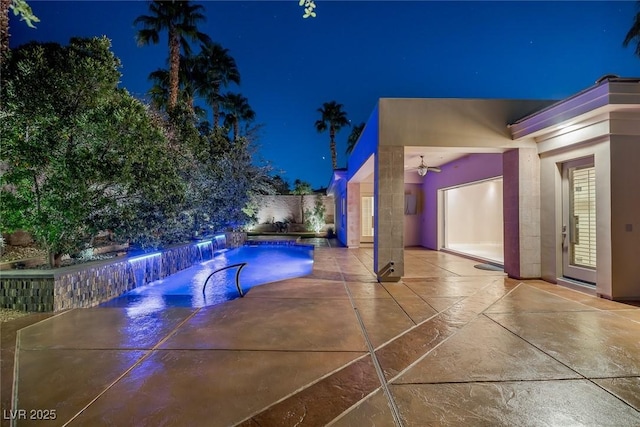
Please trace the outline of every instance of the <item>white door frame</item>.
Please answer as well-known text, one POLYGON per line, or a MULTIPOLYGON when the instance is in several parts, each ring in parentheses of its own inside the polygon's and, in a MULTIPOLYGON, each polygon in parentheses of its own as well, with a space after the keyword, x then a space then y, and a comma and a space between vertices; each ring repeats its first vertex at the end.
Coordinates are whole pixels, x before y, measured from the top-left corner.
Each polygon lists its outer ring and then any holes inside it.
POLYGON ((372 230, 374 229, 375 223, 375 199, 373 194, 367 193, 360 194, 360 243, 373 243, 374 239, 373 231, 371 235, 367 235, 363 233, 363 228, 365 223, 364 218, 365 212, 363 200, 370 197, 372 205, 371 207, 373 211, 372 220, 372 230))
MULTIPOLYGON (((596 283, 596 269, 585 266, 577 265, 572 262, 572 243, 577 243, 579 225, 575 216, 570 215, 572 212, 569 174, 571 170, 578 168, 583 168, 594 167, 594 157, 587 157, 562 163, 562 224, 561 228, 562 254, 562 276, 568 278, 594 284, 596 283)), ((595 199, 594 202, 594 214, 595 212, 595 199)))

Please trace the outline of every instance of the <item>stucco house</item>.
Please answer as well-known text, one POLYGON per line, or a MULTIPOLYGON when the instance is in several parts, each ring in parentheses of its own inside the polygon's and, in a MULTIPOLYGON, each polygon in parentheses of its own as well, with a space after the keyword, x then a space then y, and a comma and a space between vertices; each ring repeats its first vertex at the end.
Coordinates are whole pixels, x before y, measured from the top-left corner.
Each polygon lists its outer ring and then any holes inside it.
POLYGON ((404 274, 405 248, 411 246, 455 252, 504 266, 505 273, 514 278, 539 278, 616 300, 640 299, 640 78, 605 77, 587 89, 561 101, 477 99, 379 99, 348 162, 348 168, 334 171, 328 190, 335 199, 335 225, 338 238, 347 247, 373 246, 374 269, 380 281, 398 281, 404 274))

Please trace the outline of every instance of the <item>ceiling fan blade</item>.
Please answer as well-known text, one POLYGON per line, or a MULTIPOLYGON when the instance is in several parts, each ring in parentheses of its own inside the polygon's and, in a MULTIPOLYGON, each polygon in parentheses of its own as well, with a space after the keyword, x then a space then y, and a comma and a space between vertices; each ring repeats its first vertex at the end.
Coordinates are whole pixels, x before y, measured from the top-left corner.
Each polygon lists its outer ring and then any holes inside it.
POLYGON ((427 167, 427 170, 433 172, 439 173, 441 172, 441 168, 437 167, 427 167))

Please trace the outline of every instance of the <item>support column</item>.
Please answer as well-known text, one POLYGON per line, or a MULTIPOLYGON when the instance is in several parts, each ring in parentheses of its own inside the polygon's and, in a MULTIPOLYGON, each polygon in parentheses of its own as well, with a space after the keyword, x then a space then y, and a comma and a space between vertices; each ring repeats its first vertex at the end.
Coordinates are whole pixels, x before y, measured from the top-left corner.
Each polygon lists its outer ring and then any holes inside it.
POLYGON ((361 215, 360 210, 360 183, 347 183, 347 234, 346 241, 347 247, 354 248, 358 248, 360 244, 360 219, 361 215))
MULTIPOLYGON (((637 186, 640 181, 640 169, 636 160, 640 158, 640 144, 637 135, 612 135, 610 147, 610 184, 603 178, 604 183, 610 190, 610 215, 609 222, 597 232, 597 293, 617 300, 640 300, 640 264, 638 260, 638 249, 640 245, 640 196, 637 186), (610 290, 601 285, 601 276, 609 278, 610 290), (610 243, 603 241, 608 237, 606 232, 600 232, 608 226, 610 230, 610 243), (608 267, 608 260, 611 260, 609 269, 608 267), (601 239, 602 234, 607 237, 601 239)), ((602 210, 597 210, 596 221, 600 223, 599 216, 602 210)), ((601 179, 596 169, 596 181, 601 179)), ((600 186, 596 190, 596 198, 600 197, 598 193, 600 186)), ((596 156, 596 168, 600 159, 596 156)), ((640 127, 636 126, 636 132, 640 132, 640 127)), ((606 190, 602 192, 605 199, 606 190)), ((602 215, 604 220, 607 215, 602 215)))
POLYGON ((520 279, 541 277, 540 228, 540 160, 536 148, 517 148, 503 154, 503 202, 504 232, 504 269, 509 276, 520 279))
POLYGON ((374 267, 378 280, 390 282, 399 281, 404 274, 404 146, 384 146, 380 145, 375 159, 374 190, 375 205, 374 244, 374 267))

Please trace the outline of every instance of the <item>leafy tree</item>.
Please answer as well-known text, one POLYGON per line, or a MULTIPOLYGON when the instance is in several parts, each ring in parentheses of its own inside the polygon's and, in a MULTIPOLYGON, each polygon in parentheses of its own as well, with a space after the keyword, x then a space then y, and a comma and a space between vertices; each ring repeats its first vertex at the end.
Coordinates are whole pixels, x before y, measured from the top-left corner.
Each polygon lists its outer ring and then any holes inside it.
POLYGON ((10 3, 8 7, 13 11, 15 16, 20 16, 20 21, 25 21, 26 25, 32 28, 36 28, 32 23, 41 21, 34 15, 31 8, 28 3, 24 0, 13 0, 6 3, 10 3))
POLYGON ((275 187, 273 184, 272 176, 268 175, 273 171, 269 165, 258 166, 252 165, 254 175, 249 193, 249 200, 242 210, 246 215, 247 219, 244 226, 252 226, 258 224, 258 214, 261 208, 265 206, 266 202, 265 195, 270 195, 277 194, 275 187))
POLYGON ((304 7, 304 11, 303 18, 306 18, 305 19, 310 17, 315 18, 316 16, 316 12, 314 11, 316 7, 315 2, 314 0, 299 0, 299 5, 303 7, 304 7))
POLYGON ((142 15, 134 20, 134 24, 143 26, 137 33, 137 40, 139 45, 158 44, 161 31, 167 31, 168 35, 170 72, 169 79, 169 96, 168 105, 170 109, 176 106, 178 101, 180 56, 181 50, 188 56, 192 53, 187 39, 204 43, 210 40, 209 36, 197 30, 197 24, 204 21, 203 6, 193 4, 189 1, 168 0, 164 1, 156 0, 150 2, 149 7, 150 15, 142 15))
POLYGON ((349 154, 352 152, 365 127, 365 123, 363 122, 352 128, 351 132, 347 140, 347 144, 346 153, 349 154))
POLYGON ((265 166, 257 166, 253 164, 250 140, 241 136, 232 144, 221 130, 215 130, 207 136, 208 142, 204 143, 194 158, 195 162, 190 172, 188 195, 189 204, 193 217, 197 219, 196 229, 236 229, 244 226, 255 212, 256 194, 272 193, 272 187, 264 185, 268 176, 269 169, 265 166), (217 147, 213 153, 205 148, 208 147, 217 147))
POLYGON ((197 70, 197 81, 198 93, 206 99, 207 104, 212 107, 213 115, 213 127, 219 127, 220 112, 224 99, 221 89, 228 86, 231 83, 240 84, 240 75, 234 58, 229 54, 229 50, 223 47, 218 43, 209 41, 201 45, 201 52, 196 56, 197 70))
POLYGON ((289 183, 283 179, 280 175, 275 175, 271 177, 271 184, 275 190, 275 194, 282 195, 287 195, 291 193, 291 191, 289 183))
POLYGON ((117 86, 120 79, 119 61, 110 50, 110 41, 105 38, 81 39, 73 38, 68 45, 30 43, 13 51, 8 62, 2 68, 2 108, 0 112, 0 131, 4 138, 0 150, 4 170, 0 178, 0 230, 5 232, 24 229, 30 232, 50 254, 50 264, 57 265, 62 254, 77 252, 97 230, 114 229, 133 241, 150 242, 159 236, 165 219, 175 215, 183 194, 181 181, 175 170, 163 129, 145 106, 117 86))
POLYGON ((35 22, 39 22, 39 20, 32 12, 31 8, 25 0, 0 0, 0 63, 4 62, 4 57, 9 50, 9 41, 10 37, 9 28, 9 10, 13 11, 14 15, 20 16, 20 20, 25 22, 30 28, 35 28, 33 24, 35 22))
POLYGON ((240 137, 235 141, 230 141, 224 128, 208 129, 191 111, 189 106, 180 102, 164 117, 167 136, 174 154, 174 161, 185 184, 184 203, 180 206, 181 214, 172 220, 163 232, 165 236, 171 231, 174 241, 184 240, 186 236, 196 233, 241 228, 255 217, 259 206, 259 194, 272 194, 274 191, 269 179, 270 168, 265 165, 260 165, 254 160, 255 148, 248 137, 240 137))
POLYGON ((225 117, 225 125, 232 128, 233 132, 233 141, 238 139, 240 121, 249 122, 253 121, 255 118, 255 113, 251 108, 246 97, 245 97, 240 94, 229 93, 224 97, 223 104, 226 112, 225 117))
POLYGON ((323 132, 329 129, 330 139, 330 147, 332 159, 332 165, 333 169, 337 169, 337 158, 335 138, 336 133, 343 127, 350 125, 346 113, 342 110, 343 105, 334 101, 323 104, 322 108, 317 109, 321 114, 321 119, 315 122, 315 126, 318 132, 323 132))
MULTIPOLYGON (((635 55, 640 57, 640 11, 635 14, 633 23, 631 27, 627 33, 625 38, 623 42, 623 46, 626 47, 632 42, 635 44, 635 55)), ((640 0, 636 3, 640 8, 640 0)))
POLYGON ((215 178, 216 185, 210 189, 212 194, 208 201, 209 215, 213 224, 217 228, 237 229, 243 225, 248 219, 243 209, 250 201, 250 192, 252 188, 251 159, 246 146, 247 140, 236 142, 225 154, 216 158, 212 165, 211 176, 215 178))
POLYGON ((232 143, 229 139, 226 131, 222 128, 213 129, 208 133, 203 133, 198 129, 199 125, 195 116, 188 113, 188 109, 183 107, 180 116, 175 108, 168 119, 169 137, 175 146, 175 150, 180 153, 181 162, 179 167, 187 187, 185 194, 186 201, 183 207, 183 215, 191 225, 191 232, 200 232, 242 228, 257 213, 258 194, 273 194, 273 188, 268 181, 269 167, 257 164, 253 158, 255 148, 249 138, 241 137, 232 143))

